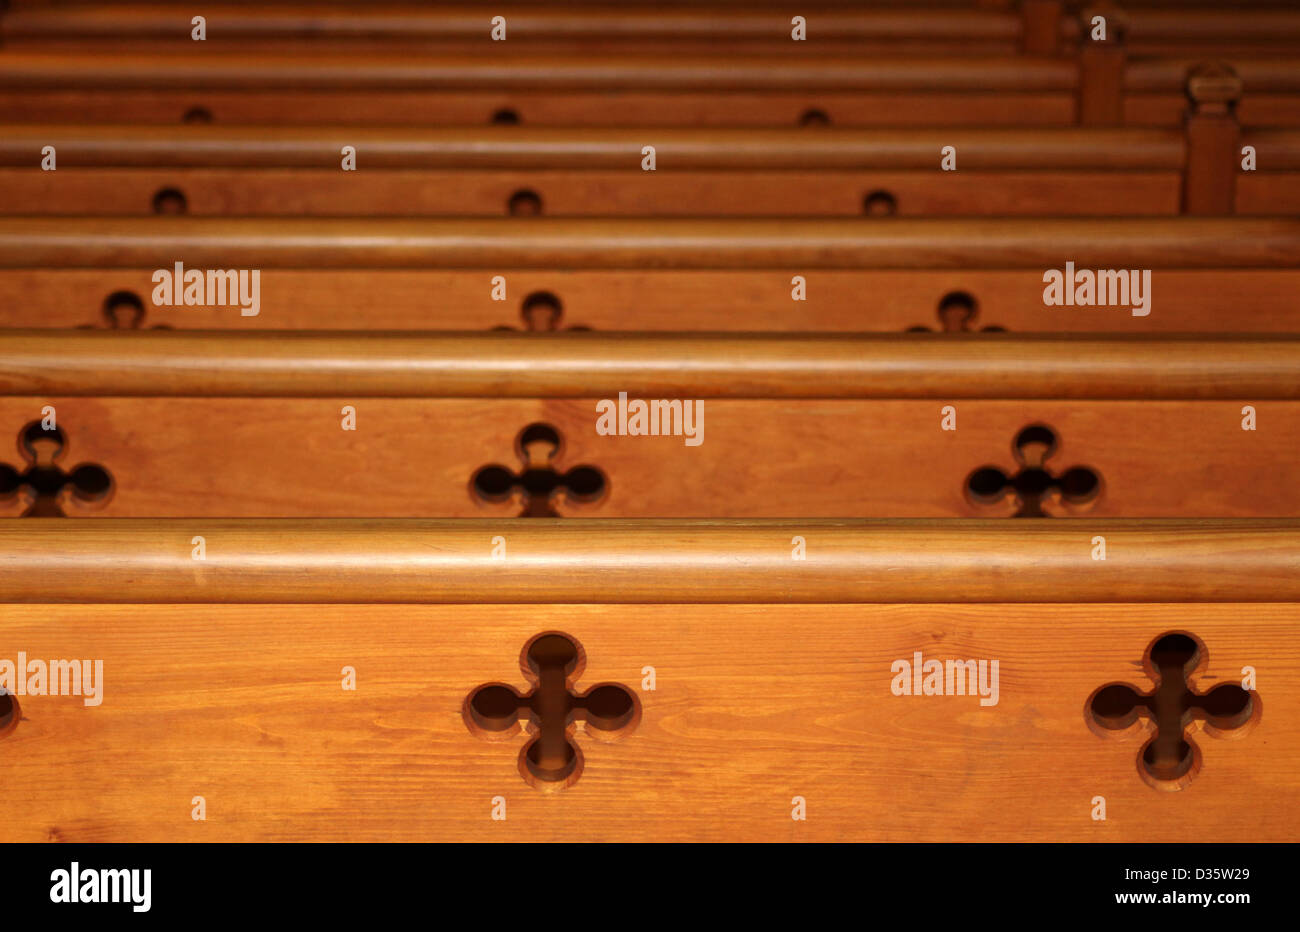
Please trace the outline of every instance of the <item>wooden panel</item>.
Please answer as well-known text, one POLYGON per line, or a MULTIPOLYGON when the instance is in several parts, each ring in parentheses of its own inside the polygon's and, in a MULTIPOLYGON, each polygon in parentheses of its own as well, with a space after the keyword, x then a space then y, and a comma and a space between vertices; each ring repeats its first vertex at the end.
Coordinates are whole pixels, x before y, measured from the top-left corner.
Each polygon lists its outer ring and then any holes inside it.
MULTIPOLYGON (((553 326, 609 330, 818 331, 902 331, 916 326, 943 329, 938 309, 945 297, 960 292, 974 300, 974 318, 949 320, 949 325, 975 330, 991 326, 1017 331, 1090 332, 1294 332, 1300 329, 1300 270, 1154 269, 1151 314, 1134 318, 1126 308, 1043 306, 1044 271, 1079 253, 1070 250, 1037 269, 998 272, 982 269, 837 271, 790 267, 743 271, 511 269, 485 270, 264 270, 260 277, 261 303, 259 317, 244 317, 232 306, 153 306, 153 270, 171 267, 174 256, 159 256, 161 266, 113 269, 0 269, 0 302, 6 309, 0 325, 11 327, 108 326, 103 309, 108 296, 119 291, 134 292, 144 310, 139 327, 289 329, 483 329, 529 326, 520 313, 532 295, 552 295, 561 312, 553 326), (809 284, 805 301, 792 302, 792 278, 803 275, 809 284), (493 301, 492 276, 507 276, 506 301, 493 301)), ((118 326, 130 327, 135 311, 117 313, 118 326)), ((547 312, 533 326, 549 327, 547 312)))
MULTIPOLYGON (((524 89, 485 91, 394 91, 310 93, 287 90, 273 95, 211 90, 175 90, 109 91, 82 89, 70 91, 30 91, 0 95, 0 120, 7 122, 42 122, 177 123, 196 109, 217 123, 292 124, 386 124, 406 125, 483 124, 506 112, 514 122, 540 126, 797 126, 809 111, 824 112, 835 126, 932 127, 937 124, 972 127, 1045 125, 1066 126, 1075 122, 1074 94, 1064 91, 971 94, 958 91, 920 93, 817 90, 715 93, 678 91, 672 93, 607 90, 602 92, 541 92, 524 89)), ((1181 110, 1159 121, 1163 126, 1181 123, 1181 110)))
MULTIPOLYGON (((1300 403, 1258 402, 1256 431, 1243 431, 1242 402, 957 402, 957 431, 941 430, 944 402, 706 400, 701 445, 687 447, 684 436, 598 436, 595 399, 582 400, 244 399, 0 398, 0 461, 21 472, 31 460, 18 453, 19 433, 52 403, 66 444, 58 465, 98 464, 112 476, 112 497, 97 509, 63 498, 69 514, 99 517, 170 516, 339 516, 508 517, 521 513, 523 499, 488 503, 469 486, 478 469, 493 463, 520 470, 516 440, 533 423, 552 424, 562 445, 551 464, 560 472, 585 463, 602 470, 605 495, 593 503, 558 499, 553 506, 565 515, 595 517, 934 517, 1011 515, 1013 500, 978 505, 967 495, 967 480, 979 467, 994 466, 1011 476, 1021 468, 1012 444, 1026 425, 1044 423, 1054 431, 1060 447, 1045 465, 1054 476, 1076 466, 1090 467, 1101 480, 1100 494, 1090 502, 1062 504, 1048 493, 1045 510, 1063 516, 1300 516, 1293 464, 1300 437, 1300 403), (356 407, 357 431, 342 430, 344 404, 356 407)), ((19 515, 25 502, 10 497, 4 513, 19 515)))
POLYGON ((186 606, 0 606, 6 657, 103 659, 104 703, 89 708, 76 696, 20 697, 23 720, 1 742, 23 772, 0 801, 0 835, 15 841, 311 840, 805 840, 1296 841, 1300 783, 1290 750, 1299 743, 1300 659, 1293 637, 1300 613, 1296 605, 1160 605, 600 606, 186 606), (612 681, 632 688, 642 709, 637 727, 613 744, 576 734, 585 759, 578 782, 551 794, 526 786, 515 763, 524 738, 489 741, 470 734, 460 712, 471 690, 494 681, 524 688, 518 658, 526 640, 551 628, 577 638, 588 658, 578 687, 612 681), (1140 664, 1151 641, 1168 631, 1191 631, 1208 652, 1195 688, 1238 682, 1245 665, 1257 668, 1259 714, 1244 728, 1211 736, 1198 725, 1190 732, 1203 758, 1194 780, 1178 793, 1155 790, 1137 774, 1144 724, 1102 736, 1088 727, 1084 706, 1095 689, 1112 681, 1152 687, 1140 664), (891 665, 920 651, 926 659, 997 659, 999 704, 984 708, 976 696, 894 696, 891 665), (339 690, 345 664, 357 668, 357 692, 339 690), (188 817, 196 794, 207 800, 207 822, 188 817), (493 796, 506 797, 508 820, 492 822, 493 796), (808 821, 790 820, 794 796, 806 798, 808 821), (1098 794, 1107 800, 1106 822, 1089 817, 1098 794), (656 669, 656 690, 639 689, 646 665, 656 669))
MULTIPOLYGON (((187 214, 198 216, 280 216, 301 214, 327 216, 504 216, 510 212, 510 199, 522 190, 539 196, 544 214, 563 217, 639 215, 676 216, 861 216, 866 196, 882 191, 892 199, 898 214, 906 216, 1129 216, 1178 214, 1181 178, 1177 172, 1074 171, 1070 172, 962 171, 950 179, 937 177, 935 172, 868 171, 856 172, 753 171, 648 173, 635 167, 630 171, 364 171, 355 175, 337 170, 76 169, 63 167, 51 174, 25 169, 0 169, 0 214, 152 215, 158 192, 177 189, 184 196, 187 214)), ((1300 201, 1300 183, 1294 176, 1270 175, 1272 186, 1284 200, 1300 201)))

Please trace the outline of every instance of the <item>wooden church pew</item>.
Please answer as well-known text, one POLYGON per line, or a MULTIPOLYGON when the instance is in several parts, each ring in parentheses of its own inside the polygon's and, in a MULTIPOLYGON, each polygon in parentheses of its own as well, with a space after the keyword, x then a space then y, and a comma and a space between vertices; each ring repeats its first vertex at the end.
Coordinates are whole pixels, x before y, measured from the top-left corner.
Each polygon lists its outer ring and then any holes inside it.
MULTIPOLYGON (((1079 14, 1105 13, 1121 20, 1130 52, 1141 55, 1249 53, 1288 54, 1300 46, 1300 14, 1283 7, 1249 9, 1149 8, 1133 1, 1115 5, 1086 4, 1078 10, 1060 0, 1026 0, 1003 4, 821 7, 800 10, 807 27, 805 42, 792 41, 792 17, 786 9, 708 5, 684 7, 553 4, 499 9, 506 21, 506 51, 725 54, 736 51, 767 54, 1055 54, 1077 49, 1082 32, 1079 14)), ((259 5, 221 3, 205 6, 205 50, 301 51, 307 49, 366 51, 413 49, 428 53, 452 52, 492 41, 493 12, 479 7, 390 4, 331 6, 286 3, 259 5)), ((192 12, 171 4, 121 3, 37 7, 0 13, 0 40, 9 48, 78 51, 106 42, 122 52, 181 50, 194 47, 192 12)))
POLYGON ((88 50, 103 43, 127 53, 194 49, 192 17, 198 12, 205 17, 204 50, 299 51, 303 50, 455 52, 490 42, 499 52, 631 52, 656 55, 749 53, 801 55, 814 48, 818 54, 940 53, 945 54, 1052 52, 1057 38, 1041 25, 1043 3, 1030 2, 1023 10, 978 8, 975 4, 913 7, 812 7, 799 10, 810 32, 812 43, 792 41, 792 13, 780 8, 695 5, 667 9, 663 6, 546 4, 522 8, 512 3, 495 11, 470 5, 368 4, 328 6, 288 3, 257 5, 218 3, 193 12, 171 5, 145 3, 76 5, 13 10, 0 14, 0 42, 13 49, 88 50), (505 41, 492 41, 501 34, 495 13, 504 14, 505 41))
POLYGON ((1122 216, 1234 212, 1239 178, 1250 176, 1249 212, 1270 214, 1269 204, 1300 202, 1300 180, 1293 171, 1300 131, 1254 132, 1245 141, 1258 149, 1256 171, 1241 171, 1240 131, 1225 113, 1223 131, 1215 135, 1166 129, 1091 129, 807 130, 554 128, 536 127, 421 128, 213 126, 59 126, 32 124, 0 126, 0 214, 151 214, 175 205, 194 216, 316 215, 497 216, 533 210, 551 216, 775 216, 853 215, 878 210, 905 216, 960 215, 1122 216), (655 170, 646 170, 646 145, 654 146, 655 170), (52 147, 55 171, 37 170, 49 157, 52 147), (343 171, 350 145, 356 170, 343 171))
POLYGON ((1296 331, 1300 282, 1300 220, 1253 218, 1025 219, 776 219, 714 220, 501 218, 485 220, 277 219, 0 217, 0 295, 7 327, 143 327, 291 329, 495 329, 897 331, 919 328, 1030 331, 1296 331), (1117 306, 1045 305, 1051 272, 1063 275, 1073 270, 1127 270, 1152 272, 1142 300, 1116 295, 1117 306), (244 270, 249 303, 228 294, 190 294, 200 305, 181 306, 185 273, 244 270))
POLYGON ((1300 528, 1295 521, 881 522, 615 522, 241 521, 210 518, 161 521, 0 522, 0 631, 7 660, 92 670, 82 682, 60 672, 60 696, 33 692, 3 698, 0 747, 24 768, 0 801, 0 835, 13 841, 522 840, 1146 841, 1292 841, 1300 792, 1295 781, 1300 667, 1292 641, 1300 618, 1300 528), (537 724, 521 734, 518 702, 535 687, 546 702, 566 687, 579 697, 575 723, 566 730, 541 708, 537 724), (1186 715, 1149 714, 1134 705, 1182 665, 1186 715))
MULTIPOLYGON (((1186 109, 1185 84, 1189 69, 1207 64, 1203 57, 1128 59, 1121 37, 1105 42, 1086 42, 1077 57, 1007 56, 784 57, 780 56, 522 55, 503 60, 467 52, 425 57, 408 54, 159 53, 129 57, 102 51, 78 53, 7 51, 0 58, 0 122, 122 122, 323 123, 609 125, 737 125, 792 126, 812 122, 848 126, 1179 125, 1186 109)), ((1300 126, 1300 65, 1294 56, 1215 55, 1214 60, 1238 74, 1246 90, 1237 111, 1243 126, 1300 126)))
POLYGON ((184 118, 219 122, 306 123, 480 124, 489 121, 546 125, 797 125, 811 114, 844 125, 1066 125, 1074 122, 1078 67, 1065 60, 1011 57, 815 58, 740 56, 729 58, 642 55, 513 56, 508 62, 469 52, 437 56, 220 53, 209 57, 174 52, 127 58, 107 51, 71 54, 13 51, 0 56, 0 121, 178 122, 184 118))
POLYGON ((962 341, 934 334, 649 334, 92 332, 44 330, 0 333, 0 431, 16 439, 0 471, 5 514, 123 517, 505 517, 524 514, 611 517, 921 517, 986 516, 1247 517, 1300 515, 1300 494, 1291 465, 1300 435, 1300 338, 1293 334, 1098 336, 983 334, 962 341))

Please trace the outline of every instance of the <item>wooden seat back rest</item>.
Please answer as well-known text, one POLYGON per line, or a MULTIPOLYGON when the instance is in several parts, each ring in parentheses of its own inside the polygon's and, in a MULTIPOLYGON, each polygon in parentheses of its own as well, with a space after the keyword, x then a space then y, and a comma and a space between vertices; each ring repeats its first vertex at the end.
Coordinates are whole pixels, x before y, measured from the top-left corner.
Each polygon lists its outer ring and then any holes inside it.
POLYGON ((211 518, 168 521, 0 521, 0 628, 12 659, 86 671, 79 695, 12 694, 0 709, 0 747, 21 757, 27 774, 0 802, 0 831, 13 840, 447 840, 710 839, 943 840, 968 830, 975 808, 984 840, 1123 841, 1290 840, 1296 792, 1289 774, 1299 671, 1288 645, 1300 616, 1300 528, 1295 521, 883 522, 604 522, 234 521, 211 518), (1161 645, 1174 645, 1194 707, 1175 722, 1117 707, 1113 697, 1150 694, 1170 664, 1161 645), (552 694, 543 643, 559 650, 576 710, 572 726, 551 732, 545 705, 521 728, 520 697, 552 694), (922 821, 888 803, 924 756, 941 763, 909 792, 927 815, 922 821), (1184 758, 1143 754, 1155 735, 1187 741, 1184 758), (961 687, 923 678, 935 663, 972 674, 961 687), (569 752, 528 753, 538 734, 569 752), (91 772, 66 766, 70 753, 96 760, 91 772), (1098 794, 1108 801, 1107 821, 1089 818, 1098 794), (200 796, 208 819, 187 818, 200 796), (1155 800, 1168 818, 1149 818, 1155 800))

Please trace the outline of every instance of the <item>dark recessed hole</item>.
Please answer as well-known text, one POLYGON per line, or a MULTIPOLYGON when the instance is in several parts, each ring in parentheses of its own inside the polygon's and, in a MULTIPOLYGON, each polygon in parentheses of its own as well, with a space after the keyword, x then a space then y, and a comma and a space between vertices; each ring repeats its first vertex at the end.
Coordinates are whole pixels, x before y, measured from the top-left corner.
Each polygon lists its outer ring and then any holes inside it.
POLYGON ((578 501, 589 501, 597 499, 603 494, 605 486, 605 479, 600 470, 590 466, 579 466, 568 471, 564 477, 569 497, 578 501))
POLYGON ((573 745, 565 741, 555 742, 555 749, 547 754, 543 740, 537 739, 528 745, 525 755, 525 763, 530 774, 537 779, 546 782, 558 782, 566 780, 573 774, 577 761, 577 752, 573 745))
POLYGON ((14 468, 6 464, 0 463, 0 498, 6 498, 11 496, 16 493, 21 484, 20 473, 14 468))
POLYGON ((95 501, 100 500, 107 496, 112 489, 112 481, 107 471, 97 465, 85 464, 74 469, 70 476, 70 480, 76 495, 86 501, 95 501))
POLYGON ((1193 762, 1193 754, 1191 746, 1186 740, 1178 740, 1167 750, 1162 747, 1160 740, 1153 740, 1144 749, 1142 759, 1148 773, 1156 780, 1165 781, 1177 780, 1188 772, 1193 762))
POLYGON ((518 720, 519 698, 509 687, 498 685, 484 686, 474 693, 470 701, 470 711, 475 724, 487 731, 503 731, 512 727, 518 720))
POLYGON ((509 498, 516 479, 515 474, 503 466, 493 465, 481 469, 475 473, 473 480, 473 488, 479 496, 488 501, 503 501, 509 498))
POLYGON ((539 422, 527 426, 521 433, 518 440, 518 445, 521 449, 526 448, 534 444, 547 444, 552 448, 551 455, 553 456, 559 449, 561 442, 558 430, 551 425, 539 422))
POLYGON ((1150 655, 1153 665, 1162 670, 1173 667, 1181 669, 1185 674, 1198 657, 1198 648, 1195 640, 1187 635, 1174 632, 1161 638, 1151 648, 1150 655))
POLYGON ((490 122, 495 125, 517 125, 521 123, 521 118, 516 110, 509 108, 502 108, 494 112, 490 118, 490 122))
POLYGON ((134 329, 140 326, 145 315, 145 307, 139 295, 132 291, 115 291, 106 298, 103 307, 103 314, 109 326, 114 329, 134 329))
POLYGON ((165 188, 158 191, 154 196, 152 204, 154 213, 161 215, 179 215, 187 213, 188 207, 186 197, 180 190, 173 188, 165 188))
POLYGON ((1095 498, 1100 489, 1100 479, 1094 471, 1085 467, 1075 467, 1068 470, 1059 477, 1058 485, 1063 497, 1071 502, 1080 503, 1095 498))
POLYGON ((539 216, 543 210, 541 197, 534 191, 525 189, 516 192, 510 197, 507 203, 507 209, 510 216, 539 216))
POLYGON ((885 216, 892 216, 897 214, 897 202, 894 196, 886 191, 878 190, 868 193, 863 200, 863 213, 868 216, 880 217, 885 216))
POLYGON ((1003 497, 1008 483, 1008 478, 1001 470, 993 467, 986 467, 974 471, 967 480, 967 486, 970 496, 977 501, 987 503, 992 503, 1003 497))
POLYGON ((829 126, 831 122, 829 115, 821 109, 812 108, 805 111, 800 117, 798 122, 800 126, 829 126))
POLYGON ((572 673, 576 667, 580 653, 575 643, 566 636, 559 634, 548 634, 535 639, 527 651, 527 663, 534 673, 540 675, 544 668, 561 668, 566 676, 572 673))
POLYGON ((1025 458, 1026 462, 1040 463, 1054 454, 1057 446, 1057 438, 1055 432, 1050 428, 1043 425, 1031 425, 1018 432, 1013 444, 1015 451, 1025 458), (1032 449, 1042 447, 1042 452, 1035 457, 1028 456, 1032 449))
POLYGON ((186 111, 182 117, 182 122, 186 124, 209 124, 213 122, 213 115, 209 109, 202 107, 195 107, 186 111))
POLYGON ((7 735, 15 729, 21 717, 21 711, 17 698, 4 690, 0 695, 0 737, 7 735))
POLYGON ((1110 729, 1121 729, 1127 727, 1135 720, 1141 703, 1140 698, 1128 685, 1117 684, 1105 687, 1096 694, 1091 704, 1092 713, 1098 724, 1110 729))
POLYGON ((977 303, 972 295, 963 291, 954 291, 943 296, 939 302, 938 316, 944 331, 961 331, 968 330, 978 313, 977 303))
POLYGON ((631 720, 635 711, 635 704, 630 694, 622 687, 611 684, 597 687, 590 691, 583 700, 588 726, 602 730, 613 731, 622 728, 631 720))
POLYGON ((557 329, 563 313, 561 303, 558 297, 551 292, 539 291, 530 294, 524 298, 521 312, 527 329, 534 331, 552 331, 557 329))

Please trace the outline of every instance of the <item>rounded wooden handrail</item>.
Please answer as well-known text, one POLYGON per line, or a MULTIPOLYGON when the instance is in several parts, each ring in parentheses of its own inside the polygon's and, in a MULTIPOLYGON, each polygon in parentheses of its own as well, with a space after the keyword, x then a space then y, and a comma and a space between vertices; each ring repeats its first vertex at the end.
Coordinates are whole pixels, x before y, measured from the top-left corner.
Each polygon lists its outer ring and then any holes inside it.
POLYGON ((141 54, 127 58, 112 52, 76 53, 9 51, 0 57, 0 87, 10 93, 37 90, 309 90, 359 92, 382 90, 583 90, 597 92, 631 88, 672 91, 762 90, 787 93, 813 90, 1015 92, 1072 91, 1078 84, 1078 66, 1067 60, 1004 57, 812 58, 742 56, 726 57, 631 55, 516 55, 505 61, 483 54, 420 56, 408 54, 225 54, 209 57, 190 52, 141 54))
POLYGON ((829 218, 813 219, 559 219, 546 217, 434 220, 345 218, 33 217, 0 217, 0 268, 89 267, 170 269, 178 261, 191 268, 283 268, 684 269, 892 269, 995 268, 1062 269, 1068 259, 1079 269, 1242 268, 1288 268, 1300 265, 1300 218, 924 219, 829 218))
POLYGON ((1259 172, 1286 171, 1300 171, 1300 131, 1280 129, 1261 130, 1257 129, 1243 133, 1242 144, 1255 147, 1258 159, 1257 163, 1259 172))
MULTIPOLYGON (((804 129, 673 128, 423 127, 337 127, 229 125, 80 125, 0 124, 0 165, 26 167, 36 164, 45 145, 56 147, 60 167, 320 168, 338 170, 342 146, 354 146, 366 168, 478 170, 483 169, 624 169, 632 177, 641 176, 642 147, 652 144, 663 169, 810 170, 912 169, 938 172, 942 147, 954 146, 960 154, 961 170, 1180 169, 1185 161, 1185 137, 1181 131, 1156 129, 1037 129, 866 130, 830 128, 811 133, 804 129)), ((1289 134, 1300 142, 1300 131, 1289 134)))
MULTIPOLYGON (((413 4, 356 4, 334 8, 288 3, 246 5, 216 3, 203 8, 211 38, 395 39, 488 41, 492 10, 471 6, 435 8, 413 4)), ((705 5, 679 8, 557 5, 553 8, 509 8, 508 35, 512 43, 554 39, 708 39, 719 41, 790 38, 790 14, 779 8, 760 10, 705 5)), ((1021 34, 1021 17, 1009 12, 950 8, 935 16, 933 10, 824 8, 817 3, 797 11, 813 23, 818 40, 921 38, 961 39, 967 42, 995 39, 1016 40, 1021 34)), ((9 38, 164 38, 189 39, 191 17, 181 15, 173 5, 117 3, 107 7, 45 7, 10 11, 3 16, 4 35, 9 38)))
POLYGON ((615 398, 623 391, 633 398, 1162 399, 1300 399, 1300 335, 1271 334, 1219 336, 1177 335, 944 334, 668 333, 355 332, 0 330, 0 396, 442 397, 615 398))
POLYGON ((120 518, 116 519, 0 520, 0 602, 231 603, 678 603, 1243 602, 1300 600, 1300 522, 1294 519, 1162 520, 767 520, 747 521, 548 519, 457 520, 120 518), (1105 537, 1106 560, 1093 560, 1098 537, 1105 537), (802 539, 806 559, 791 559, 796 537, 802 539), (204 559, 194 559, 195 537, 203 537, 204 559), (506 557, 494 557, 498 536, 506 541, 506 557))

